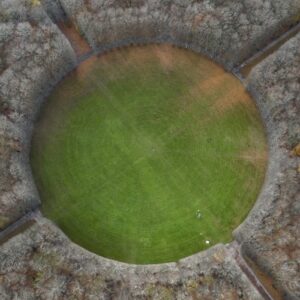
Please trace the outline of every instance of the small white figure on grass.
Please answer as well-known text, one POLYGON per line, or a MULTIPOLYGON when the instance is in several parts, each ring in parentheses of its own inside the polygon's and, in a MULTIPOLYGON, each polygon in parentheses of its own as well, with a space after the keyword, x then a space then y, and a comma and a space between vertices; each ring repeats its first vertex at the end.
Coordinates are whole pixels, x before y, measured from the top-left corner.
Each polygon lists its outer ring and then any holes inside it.
POLYGON ((209 242, 211 241, 207 240, 204 242, 208 245, 211 243, 209 242))
POLYGON ((202 217, 202 215, 199 209, 198 209, 196 213, 196 217, 199 219, 203 218, 202 217))

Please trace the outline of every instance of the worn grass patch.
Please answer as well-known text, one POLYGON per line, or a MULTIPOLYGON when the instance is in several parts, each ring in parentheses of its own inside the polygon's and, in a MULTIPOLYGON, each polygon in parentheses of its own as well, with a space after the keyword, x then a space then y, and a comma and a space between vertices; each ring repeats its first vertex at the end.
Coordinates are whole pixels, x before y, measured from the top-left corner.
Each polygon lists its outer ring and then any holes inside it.
POLYGON ((263 181, 267 157, 264 131, 257 111, 252 101, 236 79, 209 60, 193 53, 168 46, 149 46, 122 49, 88 61, 67 77, 56 89, 48 101, 36 125, 31 156, 33 172, 41 195, 43 213, 58 224, 73 241, 100 255, 122 261, 133 263, 157 263, 174 261, 197 252, 217 243, 230 241, 232 230, 243 221, 256 199, 263 181))

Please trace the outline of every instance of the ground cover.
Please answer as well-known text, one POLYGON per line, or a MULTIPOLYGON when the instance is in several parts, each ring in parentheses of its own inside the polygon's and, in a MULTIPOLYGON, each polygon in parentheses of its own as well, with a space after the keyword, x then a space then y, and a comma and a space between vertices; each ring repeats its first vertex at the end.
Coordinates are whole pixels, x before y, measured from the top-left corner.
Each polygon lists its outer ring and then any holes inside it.
POLYGON ((264 130, 256 107, 237 79, 206 58, 189 51, 166 46, 131 47, 113 51, 105 55, 91 58, 82 64, 59 84, 50 97, 37 122, 32 144, 31 161, 33 171, 41 197, 43 213, 55 222, 75 242, 91 251, 106 257, 132 263, 157 263, 174 261, 207 248, 216 243, 230 241, 232 230, 241 223, 255 202, 264 178, 267 155, 264 130))

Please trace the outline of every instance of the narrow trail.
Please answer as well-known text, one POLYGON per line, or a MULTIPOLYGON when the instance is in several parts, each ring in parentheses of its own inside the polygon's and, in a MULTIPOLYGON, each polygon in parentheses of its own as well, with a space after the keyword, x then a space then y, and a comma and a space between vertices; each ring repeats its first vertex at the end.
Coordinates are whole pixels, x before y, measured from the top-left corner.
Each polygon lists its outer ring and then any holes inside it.
POLYGON ((94 52, 86 40, 78 31, 72 22, 65 20, 57 23, 56 24, 60 30, 68 40, 73 48, 76 55, 79 63, 83 61, 92 55, 94 52))
POLYGON ((14 236, 24 231, 36 222, 37 216, 38 218, 41 214, 38 208, 36 208, 36 209, 29 212, 1 231, 0 232, 0 245, 1 245, 14 236))
POLYGON ((253 56, 246 60, 239 66, 233 70, 233 72, 239 79, 243 79, 247 78, 253 68, 260 63, 269 56, 273 54, 276 51, 285 43, 290 39, 294 37, 296 34, 300 32, 300 22, 299 22, 272 42, 262 49, 253 55, 253 56))
POLYGON ((241 246, 235 241, 233 241, 230 245, 230 250, 231 250, 233 254, 232 254, 237 264, 245 275, 246 275, 249 280, 252 284, 258 291, 263 298, 267 300, 275 300, 268 291, 245 260, 241 252, 241 246))

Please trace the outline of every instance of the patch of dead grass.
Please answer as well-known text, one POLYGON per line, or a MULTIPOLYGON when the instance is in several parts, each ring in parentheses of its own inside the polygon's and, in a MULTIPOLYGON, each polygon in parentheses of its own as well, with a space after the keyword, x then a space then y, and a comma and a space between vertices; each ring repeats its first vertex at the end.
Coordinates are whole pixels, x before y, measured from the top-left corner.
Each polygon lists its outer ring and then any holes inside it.
POLYGON ((249 95, 241 84, 237 84, 232 86, 227 92, 217 99, 213 106, 213 110, 214 108, 218 113, 222 114, 231 109, 235 107, 236 105, 241 104, 245 105, 249 110, 250 108, 255 106, 254 105, 249 95))
POLYGON ((173 69, 174 65, 174 58, 173 51, 171 47, 172 46, 164 45, 158 46, 160 47, 155 46, 153 50, 161 65, 165 71, 169 71, 173 69))
POLYGON ((251 164, 255 167, 259 169, 264 169, 266 165, 268 156, 267 150, 266 149, 262 149, 250 148, 241 152, 239 156, 238 157, 251 164))

